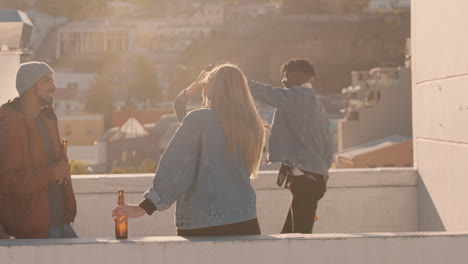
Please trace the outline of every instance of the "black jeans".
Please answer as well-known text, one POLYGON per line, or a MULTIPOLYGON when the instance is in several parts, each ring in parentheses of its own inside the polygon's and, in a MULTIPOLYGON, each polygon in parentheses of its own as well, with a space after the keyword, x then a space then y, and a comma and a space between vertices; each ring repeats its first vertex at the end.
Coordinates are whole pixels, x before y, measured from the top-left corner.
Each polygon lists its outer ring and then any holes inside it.
POLYGON ((323 176, 318 175, 317 180, 313 180, 304 176, 292 176, 289 185, 293 197, 291 205, 281 233, 312 233, 318 202, 324 195, 326 191, 326 183, 323 176))
POLYGON ((260 235, 261 232, 258 220, 256 218, 254 219, 237 223, 210 227, 194 229, 177 229, 177 236, 229 236, 252 235, 260 235))

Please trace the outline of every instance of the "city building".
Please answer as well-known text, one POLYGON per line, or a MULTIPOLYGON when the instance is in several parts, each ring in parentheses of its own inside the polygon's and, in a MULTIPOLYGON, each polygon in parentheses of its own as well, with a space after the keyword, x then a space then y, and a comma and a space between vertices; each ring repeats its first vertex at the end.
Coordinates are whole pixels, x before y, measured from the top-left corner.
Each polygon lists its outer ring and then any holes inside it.
POLYGON ((338 152, 341 152, 348 148, 378 140, 395 135, 399 135, 411 138, 412 134, 411 93, 411 72, 410 68, 404 67, 390 67, 385 68, 375 68, 368 71, 356 71, 352 72, 352 85, 342 90, 345 98, 344 119, 338 121, 338 152))
POLYGON ((67 115, 83 112, 85 108, 85 104, 81 93, 78 91, 66 88, 57 88, 54 94, 54 100, 53 104, 55 112, 58 116, 67 115))
POLYGON ((199 8, 189 17, 190 25, 195 26, 206 26, 214 28, 218 28, 224 26, 225 18, 225 8, 224 4, 206 3, 199 8))
POLYGON ((131 118, 136 119, 139 123, 144 125, 147 124, 154 123, 158 122, 160 118, 164 115, 168 114, 172 114, 174 112, 172 108, 167 108, 163 109, 155 109, 133 110, 126 110, 114 111, 112 114, 112 127, 120 127, 125 123, 131 118))
POLYGON ((94 145, 96 140, 102 136, 104 132, 104 114, 82 113, 75 113, 77 114, 63 115, 59 116, 59 127, 60 135, 68 140, 70 146, 81 145, 94 145))
POLYGON ((119 127, 112 128, 107 131, 98 139, 96 144, 97 150, 97 162, 93 169, 93 172, 100 173, 108 172, 117 167, 133 166, 136 167, 145 159, 149 159, 155 162, 159 161, 160 154, 156 138, 150 134, 148 130, 134 118, 129 118, 124 124, 119 127))
POLYGON ((105 19, 101 19, 95 20, 78 21, 70 23, 58 29, 56 53, 56 57, 59 58, 63 56, 76 56, 89 55, 100 56, 104 53, 116 52, 120 53, 131 52, 134 47, 134 29, 133 27, 115 22, 112 23, 105 19))
POLYGON ((84 97, 86 93, 94 82, 95 78, 95 74, 85 73, 70 72, 61 70, 55 70, 54 73, 54 78, 57 89, 54 95, 54 101, 53 105, 57 115, 66 115, 78 113, 85 111, 85 104, 84 97))
POLYGON ((372 168, 395 167, 413 167, 413 147, 411 138, 396 135, 388 137, 346 149, 336 155, 335 164, 335 168, 339 169, 350 168, 372 168))
POLYGON ((280 13, 280 7, 275 5, 270 5, 258 3, 242 2, 244 3, 239 3, 231 4, 227 5, 225 9, 225 20, 226 24, 231 25, 236 25, 243 24, 247 22, 251 22, 251 20, 265 15, 276 15, 280 13))
POLYGON ((96 74, 92 73, 73 72, 70 70, 58 69, 54 69, 54 79, 56 87, 60 89, 68 89, 76 91, 84 92, 90 89, 91 85, 93 84, 95 80, 96 74))

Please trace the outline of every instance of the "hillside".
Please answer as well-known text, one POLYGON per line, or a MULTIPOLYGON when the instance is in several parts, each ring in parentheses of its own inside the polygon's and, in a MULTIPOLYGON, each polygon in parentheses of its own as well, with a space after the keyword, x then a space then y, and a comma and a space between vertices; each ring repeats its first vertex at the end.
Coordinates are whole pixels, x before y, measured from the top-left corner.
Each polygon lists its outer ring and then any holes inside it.
POLYGON ((340 21, 318 22, 279 19, 259 21, 259 24, 253 25, 256 29, 250 34, 241 36, 227 33, 220 33, 210 40, 198 43, 185 53, 183 63, 193 69, 198 69, 202 65, 214 62, 229 61, 240 65, 248 75, 255 79, 276 85, 280 84, 279 68, 288 58, 303 57, 312 61, 316 68, 319 75, 315 84, 320 93, 330 93, 339 92, 350 83, 350 71, 355 70, 366 70, 373 67, 387 65, 403 65, 406 39, 410 36, 410 17, 388 18, 382 17, 365 21, 346 22, 340 21))

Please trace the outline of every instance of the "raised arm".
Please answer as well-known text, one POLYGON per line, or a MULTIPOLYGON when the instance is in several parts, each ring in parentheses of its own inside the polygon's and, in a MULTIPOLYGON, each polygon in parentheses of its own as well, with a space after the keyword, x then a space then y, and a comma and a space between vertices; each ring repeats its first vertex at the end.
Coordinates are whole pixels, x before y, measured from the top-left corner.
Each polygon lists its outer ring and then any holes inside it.
POLYGON ((187 114, 187 112, 186 108, 188 103, 189 103, 190 99, 186 91, 188 89, 184 89, 181 93, 179 93, 174 102, 173 105, 174 110, 179 121, 180 123, 184 119, 187 114))
POLYGON ((248 79, 249 88, 253 97, 257 100, 262 102, 273 106, 277 108, 281 108, 285 109, 289 106, 294 103, 295 91, 291 89, 275 88, 268 84, 264 84, 250 79, 248 79))
POLYGON ((187 105, 194 96, 201 94, 203 86, 201 84, 205 78, 208 73, 215 67, 210 64, 203 69, 200 73, 196 80, 188 87, 178 94, 174 102, 173 107, 177 117, 180 123, 184 119, 187 114, 187 110, 186 109, 187 105))

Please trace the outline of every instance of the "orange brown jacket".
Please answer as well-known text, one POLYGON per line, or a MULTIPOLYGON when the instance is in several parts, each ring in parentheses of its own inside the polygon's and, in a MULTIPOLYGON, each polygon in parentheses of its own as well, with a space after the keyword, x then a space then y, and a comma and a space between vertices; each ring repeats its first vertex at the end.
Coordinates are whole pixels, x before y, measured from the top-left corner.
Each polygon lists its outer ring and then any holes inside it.
MULTIPOLYGON (((28 117, 20 110, 18 97, 16 99, 3 105, 0 109, 0 223, 4 228, 7 234, 16 238, 47 238, 49 227, 49 198, 48 183, 55 180, 54 168, 48 165, 44 144, 36 124, 34 117, 28 117)), ((52 106, 45 106, 38 116, 43 120, 51 139, 55 161, 58 162, 62 158, 60 137, 59 136, 57 118, 52 106)), ((65 218, 68 223, 73 222, 77 211, 76 203, 71 182, 62 185, 63 193, 65 218)))

